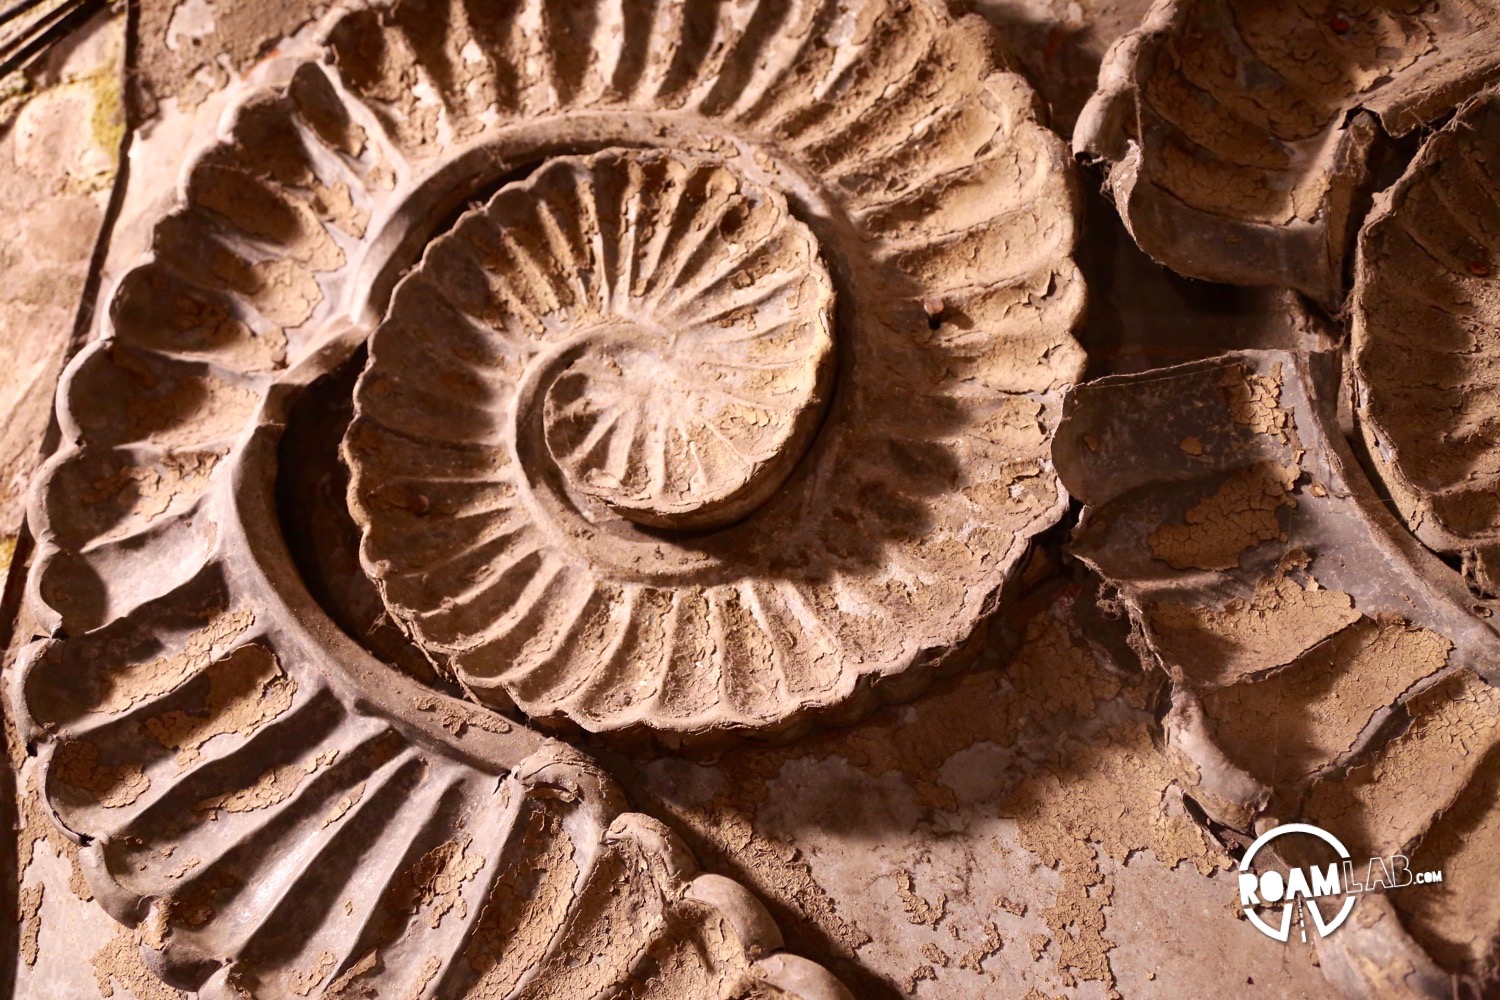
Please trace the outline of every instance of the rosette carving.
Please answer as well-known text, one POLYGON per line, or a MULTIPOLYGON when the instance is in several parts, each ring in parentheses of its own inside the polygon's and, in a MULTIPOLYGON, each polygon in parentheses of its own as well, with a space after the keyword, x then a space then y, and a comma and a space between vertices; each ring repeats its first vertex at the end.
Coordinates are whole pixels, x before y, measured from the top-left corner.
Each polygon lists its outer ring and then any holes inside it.
POLYGON ((1500 353, 1500 118, 1500 96, 1492 90, 1463 109, 1449 125, 1428 139, 1405 173, 1382 200, 1361 233, 1351 311, 1351 349, 1359 393, 1358 416, 1368 454, 1408 526, 1431 548, 1461 559, 1471 580, 1490 596, 1500 593, 1500 448, 1496 444, 1500 407, 1495 380, 1495 359, 1500 353))
POLYGON ((47 635, 31 647, 13 693, 20 731, 39 756, 46 802, 78 843, 97 899, 120 921, 140 927, 148 964, 172 984, 213 996, 782 996, 820 1000, 845 994, 824 969, 781 952, 775 927, 743 888, 697 871, 674 836, 627 806, 595 764, 492 708, 510 705, 598 729, 646 729, 668 740, 736 730, 787 735, 819 712, 850 716, 884 692, 912 694, 994 605, 1032 538, 1065 506, 1046 449, 1059 396, 1082 362, 1070 332, 1082 305, 1065 149, 1032 119, 1025 84, 991 66, 986 29, 927 3, 495 4, 470 0, 341 13, 278 48, 236 92, 220 126, 197 141, 174 201, 149 172, 135 173, 102 279, 108 306, 58 389, 63 444, 36 484, 30 516, 39 543, 28 596, 47 635), (412 645, 375 657, 346 612, 382 606, 484 705, 416 680, 412 645), (304 485, 341 474, 332 448, 321 474, 278 450, 346 435, 304 422, 344 407, 352 489, 340 523, 304 485), (337 550, 341 524, 364 536, 365 576, 337 550))
POLYGON ((1441 117, 1500 73, 1500 19, 1490 3, 1462 0, 1426 4, 1392 0, 1347 3, 1330 0, 1158 0, 1140 28, 1117 41, 1101 67, 1098 91, 1080 116, 1074 143, 1079 154, 1100 161, 1108 172, 1108 188, 1131 234, 1148 254, 1184 275, 1218 281, 1293 287, 1333 307, 1343 301, 1345 251, 1363 208, 1371 150, 1383 132, 1397 138, 1441 117))
MULTIPOLYGON (((816 713, 865 711, 877 686, 896 696, 915 690, 992 606, 1029 538, 1063 509, 1044 451, 1055 391, 1077 376, 1080 353, 1068 333, 1081 301, 1071 262, 1072 210, 1063 152, 1017 100, 1016 79, 990 69, 984 25, 972 19, 952 24, 924 4, 875 5, 847 16, 813 5, 757 8, 745 22, 685 6, 653 27, 716 40, 701 51, 647 32, 633 5, 568 23, 593 44, 623 31, 627 51, 583 49, 570 31, 539 59, 551 82, 525 88, 450 55, 473 47, 507 61, 536 41, 517 22, 504 30, 456 15, 441 46, 396 10, 393 31, 376 32, 374 14, 347 22, 332 36, 339 66, 399 139, 424 156, 484 93, 508 116, 590 111, 607 117, 565 143, 559 123, 529 142, 547 154, 432 241, 375 334, 343 453, 353 473, 349 504, 363 532, 363 562, 390 612, 436 665, 482 702, 596 730, 648 730, 669 741, 737 731, 789 735, 816 713), (404 73, 431 83, 432 101, 394 83, 404 73), (707 55, 696 76, 681 75, 679 61, 707 55)), ((549 7, 540 24, 562 31, 549 7)))
MULTIPOLYGON (((620 153, 551 161, 533 180, 507 187, 432 245, 417 272, 396 292, 388 321, 376 333, 346 457, 356 473, 352 500, 362 523, 392 540, 369 557, 377 564, 400 558, 409 533, 379 525, 383 510, 411 511, 409 497, 396 505, 380 502, 387 489, 433 490, 393 447, 390 435, 429 422, 463 435, 477 405, 504 409, 486 421, 528 465, 552 464, 563 488, 638 524, 688 530, 721 526, 744 517, 780 486, 814 431, 831 372, 832 290, 805 227, 791 219, 780 197, 739 194, 741 180, 720 164, 689 164, 666 153, 620 153), (444 366, 476 366, 474 398, 452 396, 452 411, 433 413, 431 403, 457 382, 444 366), (485 289, 476 303, 461 282, 482 275, 485 289), (486 364, 501 388, 482 383, 486 364), (548 226, 570 228, 553 241, 548 226)), ((509 489, 546 476, 507 465, 496 472, 509 489)), ((476 523, 476 537, 452 539, 459 550, 471 547, 484 529, 476 523)), ((423 549, 438 559, 458 553, 423 549)), ((438 521, 428 507, 417 515, 438 521)))

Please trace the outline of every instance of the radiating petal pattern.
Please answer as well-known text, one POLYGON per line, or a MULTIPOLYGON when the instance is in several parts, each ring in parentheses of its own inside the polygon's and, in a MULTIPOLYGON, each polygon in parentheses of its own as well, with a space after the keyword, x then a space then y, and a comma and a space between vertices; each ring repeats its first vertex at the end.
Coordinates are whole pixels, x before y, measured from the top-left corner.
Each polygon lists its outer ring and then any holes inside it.
MULTIPOLYGON (((357 393, 360 416, 350 433, 349 463, 356 471, 352 505, 371 538, 369 561, 397 573, 445 553, 423 544, 408 523, 397 529, 380 524, 390 489, 431 493, 425 471, 382 461, 382 441, 432 420, 447 436, 471 434, 476 415, 517 459, 474 488, 477 493, 514 495, 514 506, 489 505, 489 518, 465 520, 478 535, 498 521, 539 518, 520 511, 543 462, 553 465, 569 493, 631 522, 686 531, 720 527, 746 516, 781 486, 814 434, 832 376, 832 285, 806 228, 791 218, 781 196, 752 188, 720 162, 684 160, 668 153, 616 151, 584 159, 556 158, 527 181, 509 186, 431 245, 419 270, 397 291, 389 318, 372 339, 372 360, 357 393), (490 291, 466 310, 467 291, 447 284, 450 276, 480 274, 490 291), (464 349, 479 340, 483 357, 507 358, 493 369, 464 349)), ((428 510, 421 514, 435 530, 446 512, 428 510)), ((465 516, 478 505, 459 504, 465 516)))
POLYGON ((1500 96, 1492 90, 1466 107, 1447 127, 1427 139, 1405 174, 1383 199, 1361 234, 1351 309, 1351 350, 1359 391, 1358 413, 1366 447, 1391 497, 1416 535, 1437 551, 1459 557, 1476 588, 1492 596, 1500 592, 1500 398, 1496 376, 1500 361, 1500 96))
POLYGON ((31 516, 39 544, 28 595, 44 629, 12 691, 20 729, 40 757, 47 803, 81 845, 97 899, 144 938, 148 964, 170 982, 212 996, 841 996, 842 988, 819 967, 785 954, 766 914, 735 883, 699 873, 667 830, 633 812, 587 759, 492 711, 418 685, 343 636, 305 589, 282 535, 276 446, 307 389, 346 367, 385 319, 359 399, 362 418, 378 419, 381 366, 406 377, 369 533, 430 531, 414 573, 384 577, 420 628, 489 639, 454 651, 451 664, 469 692, 597 729, 646 729, 668 741, 733 730, 784 736, 916 692, 996 604, 1032 538, 1065 509, 1046 449, 1062 390, 1080 371, 1072 193, 1065 149, 1033 120, 1025 84, 992 66, 986 29, 925 2, 829 3, 800 4, 409 4, 341 16, 265 61, 184 174, 178 195, 128 198, 121 249, 104 274, 108 308, 59 389, 63 445, 36 485, 31 516), (594 319, 613 329, 540 369, 532 363, 594 319), (545 522, 520 516, 542 488, 574 507, 545 522), (496 414, 525 412, 523 448, 496 414), (590 503, 614 518, 576 517, 590 503))
POLYGON ((84 864, 99 900, 120 920, 143 928, 143 959, 170 984, 211 998, 374 997, 621 997, 664 991, 673 996, 847 998, 847 994, 822 968, 779 952, 780 936, 764 909, 736 882, 699 872, 673 834, 652 819, 629 812, 616 787, 587 758, 472 706, 393 678, 358 649, 285 627, 291 611, 208 568, 186 586, 87 636, 33 645, 19 680, 28 738, 41 741, 46 795, 60 823, 80 839, 84 864), (330 671, 328 655, 357 668, 330 671))
POLYGON ((561 726, 652 734, 670 744, 743 733, 782 738, 918 690, 993 608, 1031 538, 1065 509, 1045 452, 1060 389, 1079 375, 1082 353, 1070 335, 1083 299, 1073 262, 1074 208, 1065 149, 1034 121, 1025 84, 993 66, 987 26, 922 1, 782 4, 410 4, 346 17, 329 34, 337 85, 389 146, 397 190, 471 173, 470 196, 429 212, 424 261, 401 285, 373 342, 343 452, 353 473, 349 507, 363 531, 362 561, 396 622, 476 699, 561 726))

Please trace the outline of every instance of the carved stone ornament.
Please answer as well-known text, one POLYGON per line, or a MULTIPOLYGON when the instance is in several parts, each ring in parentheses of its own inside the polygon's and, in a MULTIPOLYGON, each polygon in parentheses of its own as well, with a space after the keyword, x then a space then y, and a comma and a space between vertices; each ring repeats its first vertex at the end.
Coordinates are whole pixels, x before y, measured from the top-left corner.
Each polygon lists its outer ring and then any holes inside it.
POLYGON ((39 476, 29 517, 38 541, 28 600, 48 637, 28 647, 11 692, 21 734, 40 758, 44 799, 80 848, 94 894, 115 919, 143 929, 145 962, 170 984, 211 997, 843 997, 847 992, 821 967, 786 954, 767 912, 736 882, 699 872, 670 831, 628 808, 617 788, 590 760, 496 709, 597 730, 650 732, 667 743, 731 732, 783 737, 917 691, 994 607, 1032 539, 1066 508, 1047 449, 1062 390, 1079 376, 1083 354, 1070 335, 1082 306, 1066 149, 1034 120, 1027 85, 992 66, 987 29, 925 0, 738 4, 454 1, 342 12, 284 44, 237 88, 213 135, 200 135, 175 193, 143 172, 119 225, 94 336, 69 366, 58 392, 63 444, 39 476), (343 405, 348 507, 329 514, 280 454, 304 439, 309 400, 343 405), (362 586, 409 637, 408 654, 376 655, 337 623, 362 586), (359 570, 336 570, 334 533, 316 527, 338 514, 362 537, 359 570))
POLYGON ((377 31, 373 15, 347 22, 333 35, 336 62, 394 133, 426 151, 432 137, 474 126, 455 109, 496 100, 524 121, 500 130, 513 161, 544 156, 432 242, 373 337, 343 453, 353 473, 349 505, 363 532, 362 561, 392 616, 436 665, 481 702, 595 730, 649 730, 670 741, 729 731, 788 736, 818 713, 833 721, 869 710, 877 686, 889 697, 910 696, 992 608, 1031 536, 1060 517, 1064 504, 1044 454, 1051 400, 1080 370, 1081 354, 1068 332, 1081 305, 1064 149, 1032 120, 1018 79, 989 71, 988 34, 977 20, 947 24, 920 3, 844 10, 817 3, 792 11, 755 6, 740 24, 688 5, 657 23, 582 13, 567 38, 598 38, 603 54, 551 47, 553 83, 510 92, 506 75, 472 62, 434 74, 429 106, 392 81, 430 73, 437 51, 506 53, 533 37, 516 25, 490 39, 453 20, 440 47, 396 16, 395 30, 377 31), (691 75, 675 38, 723 36, 691 75), (618 55, 607 45, 618 30, 631 40, 618 55))
POLYGON ((1500 14, 1487 0, 1356 0, 1157 0, 1141 26, 1115 43, 1101 68, 1099 90, 1081 115, 1073 144, 1079 155, 1102 162, 1108 171, 1107 188, 1136 241, 1151 256, 1184 275, 1218 281, 1293 287, 1332 307, 1343 301, 1346 246, 1366 207, 1371 152, 1385 134, 1399 138, 1442 116, 1500 74, 1500 14))
POLYGON ((1170 678, 1162 728, 1183 788, 1214 822, 1247 836, 1285 822, 1306 821, 1333 832, 1358 857, 1391 850, 1418 851, 1445 870, 1444 890, 1364 897, 1359 920, 1318 944, 1324 973, 1349 996, 1490 996, 1496 987, 1495 943, 1499 929, 1489 857, 1500 831, 1491 764, 1500 747, 1500 637, 1458 574, 1422 546, 1385 508, 1339 428, 1340 354, 1247 350, 1152 372, 1093 380, 1070 392, 1053 450, 1068 490, 1086 504, 1070 548, 1109 582, 1139 631, 1142 648, 1170 678))
POLYGON ((1492 90, 1463 108, 1448 126, 1427 139, 1405 174, 1382 199, 1361 234, 1351 309, 1351 350, 1359 391, 1358 416, 1367 451, 1401 514, 1420 539, 1439 552, 1461 558, 1472 582, 1487 595, 1500 595, 1500 447, 1500 404, 1496 388, 1496 360, 1500 351, 1500 95, 1492 90))

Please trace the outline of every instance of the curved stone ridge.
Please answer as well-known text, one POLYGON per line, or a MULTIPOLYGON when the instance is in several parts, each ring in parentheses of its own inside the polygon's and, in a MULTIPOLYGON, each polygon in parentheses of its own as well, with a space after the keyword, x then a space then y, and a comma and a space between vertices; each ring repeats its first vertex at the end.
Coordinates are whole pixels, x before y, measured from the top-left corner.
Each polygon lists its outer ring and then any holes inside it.
POLYGON ((209 569, 167 598, 85 638, 33 644, 19 676, 22 733, 40 744, 45 794, 66 830, 87 839, 79 850, 92 887, 114 917, 142 929, 144 960, 170 984, 208 1000, 391 996, 419 998, 624 997, 648 988, 668 996, 850 1000, 826 970, 780 951, 780 933, 762 906, 734 881, 700 872, 675 835, 647 816, 629 812, 616 786, 589 759, 476 708, 359 664, 363 651, 324 647, 286 624, 270 595, 247 593, 209 569), (324 676, 330 654, 352 667, 344 677, 324 676), (363 709, 354 711, 348 680, 361 681, 363 709), (371 688, 383 691, 381 711, 368 711, 371 688))
POLYGON ((1109 190, 1134 238, 1147 253, 1184 275, 1212 280, 1296 288, 1332 307, 1343 301, 1345 248, 1357 219, 1369 156, 1382 131, 1400 137, 1450 112, 1457 104, 1500 74, 1500 19, 1491 3, 1468 0, 1426 4, 1395 0, 1156 0, 1141 27, 1119 40, 1104 59, 1098 90, 1081 115, 1073 143, 1079 154, 1101 161, 1109 172, 1109 190))
MULTIPOLYGON (((599 502, 590 520, 600 521, 605 509, 638 524, 691 531, 722 526, 748 515, 782 485, 813 434, 831 383, 833 289, 808 229, 791 217, 781 195, 752 186, 724 163, 656 151, 611 151, 589 157, 551 159, 529 179, 507 186, 430 246, 420 267, 396 292, 389 317, 372 338, 370 364, 356 396, 361 420, 346 456, 356 473, 351 506, 375 537, 388 489, 429 490, 422 470, 381 448, 382 427, 393 433, 431 424, 467 435, 477 410, 511 454, 554 463, 574 503, 599 502)), ((370 559, 397 574, 416 571, 411 547, 371 545, 370 559)), ((456 536, 451 544, 465 548, 478 538, 456 536)), ((422 558, 458 554, 427 550, 422 558)))
POLYGON ((1430 137, 1361 232, 1351 310, 1351 351, 1359 389, 1358 416, 1369 454, 1407 524, 1430 548, 1462 558, 1469 580, 1489 596, 1500 595, 1500 444, 1500 393, 1494 376, 1500 353, 1500 173, 1500 94, 1492 90, 1465 107, 1448 126, 1430 137))

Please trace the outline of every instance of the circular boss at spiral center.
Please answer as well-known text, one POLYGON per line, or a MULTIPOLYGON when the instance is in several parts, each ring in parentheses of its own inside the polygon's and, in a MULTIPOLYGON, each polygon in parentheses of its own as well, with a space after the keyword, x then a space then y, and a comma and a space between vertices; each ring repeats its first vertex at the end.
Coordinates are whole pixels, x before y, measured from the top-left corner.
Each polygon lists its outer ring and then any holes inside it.
MULTIPOLYGON (((808 229, 790 215, 781 194, 754 185, 723 162, 646 150, 611 150, 594 156, 551 159, 527 180, 509 185, 432 244, 413 281, 397 295, 389 325, 431 349, 427 363, 399 374, 440 412, 487 432, 513 434, 514 460, 529 466, 539 458, 554 465, 574 507, 595 521, 607 511, 640 525, 698 531, 722 526, 748 515, 782 485, 814 432, 832 373, 832 285, 808 229), (468 408, 459 380, 478 390, 468 408)), ((362 412, 398 430, 409 421, 410 393, 384 395, 372 384, 362 412)), ((382 461, 370 474, 395 481, 427 472, 382 461)), ((378 382, 385 358, 375 357, 368 382, 378 382)))
MULTIPOLYGON (((782 196, 754 185, 722 163, 692 160, 657 152, 620 152, 584 160, 557 160, 543 169, 579 179, 579 206, 594 230, 581 256, 564 247, 556 261, 563 288, 547 290, 574 314, 564 322, 579 345, 545 387, 540 416, 548 452, 573 491, 591 497, 630 521, 660 528, 712 529, 746 516, 782 484, 814 430, 832 368, 832 286, 808 229, 790 216, 782 196), (616 214, 612 221, 600 221, 600 211, 616 214)), ((523 190, 502 193, 491 206, 492 218, 516 240, 522 229, 548 225, 548 217, 523 190)))
MULTIPOLYGON (((825 391, 832 350, 829 284, 801 231, 768 255, 772 281, 799 284, 814 274, 813 293, 788 303, 730 304, 753 279, 739 271, 688 309, 672 309, 661 326, 647 326, 653 306, 646 295, 627 294, 619 311, 647 315, 623 317, 586 337, 544 389, 540 418, 547 451, 573 492, 590 497, 632 522, 660 528, 706 529, 723 526, 748 514, 781 485, 812 435, 825 391)), ((686 222, 703 242, 687 252, 728 267, 763 250, 765 233, 751 234, 752 244, 730 242, 711 220, 686 222)), ((752 200, 734 195, 770 229, 787 226, 783 206, 756 191, 752 200)), ((685 211, 695 216, 711 205, 699 199, 685 211)), ((671 266, 698 269, 690 259, 671 266)))

